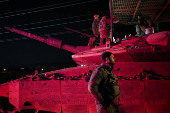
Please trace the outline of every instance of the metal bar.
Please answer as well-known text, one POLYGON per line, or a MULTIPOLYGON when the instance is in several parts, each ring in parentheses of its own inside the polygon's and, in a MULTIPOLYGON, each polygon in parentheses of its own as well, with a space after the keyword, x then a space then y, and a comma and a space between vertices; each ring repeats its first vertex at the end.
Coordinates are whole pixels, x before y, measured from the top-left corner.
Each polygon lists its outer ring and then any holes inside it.
MULTIPOLYGON (((150 7, 146 8, 141 8, 137 10, 146 10, 157 9, 162 9, 164 7, 150 7)), ((129 9, 114 9, 115 12, 118 11, 116 12, 121 11, 127 11, 136 10, 135 8, 131 8, 129 9)))
POLYGON ((154 21, 156 21, 165 9, 168 5, 170 2, 170 0, 169 0, 165 6, 164 6, 162 10, 157 16, 154 21))
POLYGON ((111 42, 113 42, 113 31, 112 33, 113 27, 113 0, 110 0, 110 9, 111 21, 111 42))
POLYGON ((136 8, 135 13, 134 11, 133 17, 131 22, 133 22, 135 16, 138 9, 141 2, 141 0, 139 0, 137 5, 136 8))

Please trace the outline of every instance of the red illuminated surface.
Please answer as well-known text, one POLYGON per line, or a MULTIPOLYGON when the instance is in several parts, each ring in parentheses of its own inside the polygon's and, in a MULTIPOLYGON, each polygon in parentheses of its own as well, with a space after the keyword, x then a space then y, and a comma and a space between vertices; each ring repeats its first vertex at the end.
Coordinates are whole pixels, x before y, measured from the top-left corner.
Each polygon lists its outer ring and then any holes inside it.
POLYGON ((122 90, 123 96, 120 101, 120 106, 122 113, 166 113, 170 112, 169 108, 170 98, 169 99, 170 92, 169 87, 170 89, 170 32, 168 31, 150 35, 141 38, 133 37, 129 40, 122 41, 122 43, 114 46, 106 47, 106 45, 97 47, 92 49, 85 47, 62 46, 61 41, 56 42, 51 38, 48 40, 44 40, 44 38, 30 34, 14 28, 6 28, 18 33, 38 40, 59 48, 64 48, 77 54, 72 55, 72 57, 77 64, 81 65, 85 65, 84 67, 78 66, 79 67, 70 68, 48 72, 33 76, 32 75, 16 80, 10 82, 6 84, 1 85, 0 90, 0 96, 8 97, 10 103, 14 105, 17 111, 20 111, 24 109, 32 109, 48 111, 60 113, 96 113, 95 103, 93 97, 89 93, 87 87, 88 82, 87 79, 91 69, 92 72, 97 66, 96 64, 101 64, 100 55, 105 51, 109 51, 113 53, 116 59, 116 63, 114 69, 114 73, 118 76, 119 80, 118 81, 122 90), (120 68, 119 72, 116 70, 120 68))
MULTIPOLYGON (((76 112, 76 113, 80 112, 87 113, 96 113, 95 103, 93 97, 89 93, 87 89, 87 83, 85 79, 87 75, 88 70, 93 70, 97 66, 93 66, 89 67, 83 67, 83 69, 80 67, 60 70, 46 73, 46 75, 49 80, 43 80, 39 78, 34 77, 30 78, 31 76, 24 79, 17 80, 9 83, 9 86, 5 85, 1 91, 7 92, 9 87, 9 95, 5 94, 2 96, 9 96, 9 102, 15 106, 18 111, 25 109, 32 109, 48 111, 57 112, 61 112, 71 113, 76 112), (58 78, 53 78, 53 73, 64 74, 68 77, 62 77, 66 79, 61 80, 58 78), (82 76, 78 77, 77 76, 77 80, 71 80, 72 76, 76 76, 80 75, 82 76), (32 105, 24 106, 24 105, 29 102, 32 105)), ((116 62, 115 69, 114 73, 120 78, 119 83, 123 93, 123 97, 120 101, 121 109, 125 113, 129 112, 134 113, 138 112, 143 113, 146 111, 149 113, 157 113, 162 112, 167 113, 169 112, 168 107, 170 107, 169 103, 170 99, 169 97, 170 91, 169 92, 170 84, 170 79, 164 77, 169 77, 169 73, 170 63, 168 62, 116 62), (147 70, 151 70, 156 74, 148 74, 151 72, 147 70), (160 73, 164 78, 159 77, 160 73), (136 74, 139 78, 134 78, 136 74), (140 75, 144 79, 139 79, 140 75), (119 67, 120 71, 116 71, 119 67), (147 71, 141 71, 145 70, 147 71), (158 77, 158 79, 155 78, 158 77)))

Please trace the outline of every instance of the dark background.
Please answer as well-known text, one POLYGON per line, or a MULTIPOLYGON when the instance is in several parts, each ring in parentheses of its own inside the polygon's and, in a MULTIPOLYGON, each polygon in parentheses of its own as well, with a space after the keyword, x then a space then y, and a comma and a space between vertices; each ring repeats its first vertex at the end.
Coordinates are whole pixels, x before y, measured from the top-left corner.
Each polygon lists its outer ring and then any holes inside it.
POLYGON ((4 29, 5 25, 6 26, 14 27, 28 32, 44 37, 50 36, 65 41, 65 43, 76 46, 87 46, 89 38, 80 37, 80 34, 69 31, 63 27, 66 27, 83 32, 83 33, 92 34, 91 25, 93 21, 93 13, 104 13, 105 11, 109 11, 108 5, 107 1, 103 2, 95 0, 51 0, 41 1, 37 0, 33 1, 29 0, 15 0, 11 1, 5 1, 0 4, 1 9, 0 12, 0 52, 1 50, 0 57, 0 67, 35 67, 40 64, 40 65, 45 64, 49 65, 50 64, 71 63, 74 61, 70 58, 73 53, 53 47, 41 42, 23 36, 4 29))

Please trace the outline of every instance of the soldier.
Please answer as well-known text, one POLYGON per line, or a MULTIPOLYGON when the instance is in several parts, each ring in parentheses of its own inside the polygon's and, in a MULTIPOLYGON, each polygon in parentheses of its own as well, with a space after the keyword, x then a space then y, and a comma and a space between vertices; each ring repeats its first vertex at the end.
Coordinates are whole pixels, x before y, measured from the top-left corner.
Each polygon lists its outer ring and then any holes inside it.
POLYGON ((136 28, 136 32, 137 32, 136 36, 140 36, 138 37, 145 35, 145 34, 149 34, 154 33, 153 22, 150 17, 146 16, 145 18, 142 14, 139 14, 138 17, 138 23, 140 23, 135 26, 136 28), (152 30, 150 32, 145 30, 152 30))
MULTIPOLYGON (((106 44, 104 43, 109 40, 111 37, 109 37, 110 33, 110 22, 111 24, 110 20, 111 22, 110 15, 109 14, 105 14, 105 17, 104 15, 100 21, 99 26, 100 40, 100 45, 106 44)), ((117 23, 118 21, 117 17, 113 15, 113 23, 117 23)))
POLYGON ((96 45, 100 45, 98 44, 99 42, 100 37, 98 27, 99 29, 100 16, 97 14, 94 15, 94 20, 92 24, 92 30, 95 37, 90 38, 89 40, 89 44, 88 44, 90 48, 92 48, 96 45))
POLYGON ((92 28, 93 34, 96 36, 94 37, 99 37, 99 30, 98 29, 100 20, 100 16, 97 14, 94 15, 94 20, 92 24, 92 28))
POLYGON ((104 52, 101 56, 101 58, 103 62, 99 67, 94 70, 90 78, 89 84, 88 85, 88 89, 92 96, 94 97, 96 105, 97 111, 97 113, 118 113, 118 102, 117 98, 120 92, 120 88, 118 84, 116 75, 114 75, 112 71, 115 63, 115 59, 113 54, 109 52, 104 52))

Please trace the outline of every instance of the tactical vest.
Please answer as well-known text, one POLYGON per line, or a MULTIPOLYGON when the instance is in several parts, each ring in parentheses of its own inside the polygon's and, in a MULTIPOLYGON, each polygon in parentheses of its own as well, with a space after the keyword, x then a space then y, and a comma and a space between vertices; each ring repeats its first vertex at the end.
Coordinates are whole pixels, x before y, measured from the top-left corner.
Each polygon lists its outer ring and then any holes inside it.
POLYGON ((104 70, 107 74, 107 76, 105 76, 103 80, 102 79, 101 83, 99 87, 100 87, 102 88, 98 90, 101 92, 101 95, 107 98, 106 96, 107 96, 111 99, 113 99, 119 95, 120 93, 120 87, 117 81, 117 79, 116 75, 115 75, 107 70, 108 69, 103 68, 104 70))

